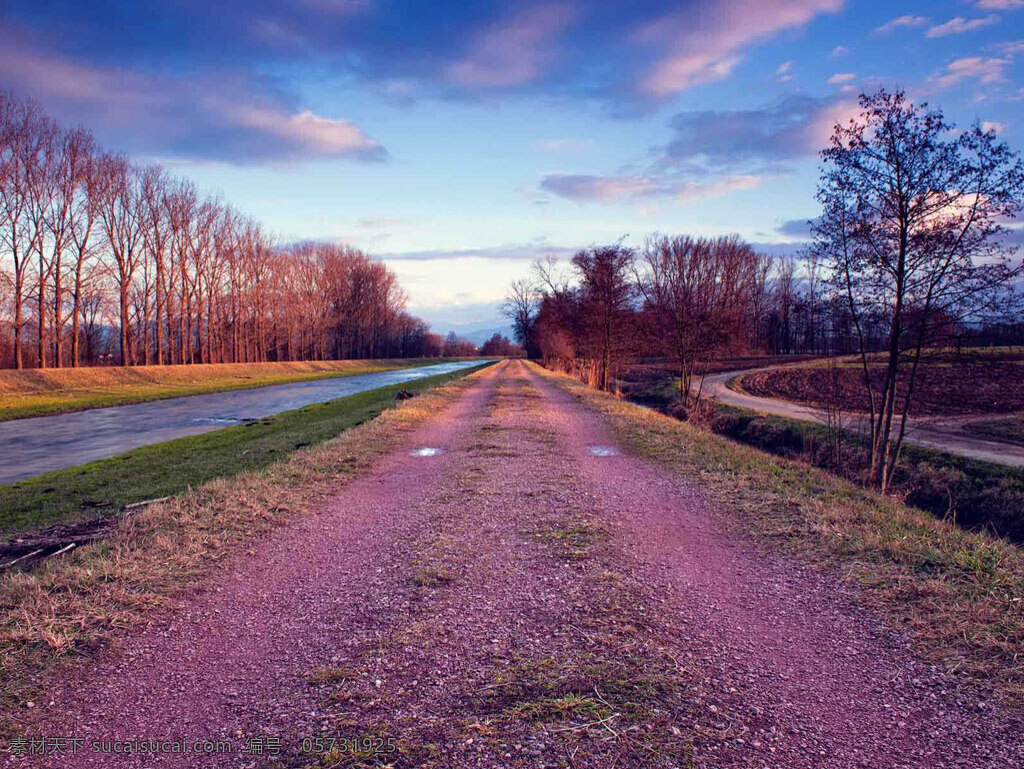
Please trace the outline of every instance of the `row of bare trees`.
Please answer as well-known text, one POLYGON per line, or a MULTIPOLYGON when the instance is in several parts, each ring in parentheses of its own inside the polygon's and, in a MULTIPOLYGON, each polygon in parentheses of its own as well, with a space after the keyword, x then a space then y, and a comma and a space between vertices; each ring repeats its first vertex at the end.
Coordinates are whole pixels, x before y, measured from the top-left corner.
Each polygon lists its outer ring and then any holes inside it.
POLYGON ((513 283, 505 307, 520 344, 548 365, 572 373, 596 386, 611 390, 616 374, 624 362, 647 357, 671 358, 680 376, 680 394, 685 406, 700 393, 691 386, 713 359, 762 347, 792 303, 783 311, 777 281, 772 281, 774 258, 757 252, 736 235, 717 238, 652 235, 639 250, 618 244, 581 250, 571 260, 567 273, 553 260, 536 261, 531 278, 513 283))
POLYGON ((993 131, 977 126, 960 131, 933 108, 908 102, 903 92, 861 95, 862 113, 845 125, 837 125, 823 159, 819 197, 824 213, 812 226, 813 242, 798 259, 761 256, 739 238, 650 237, 639 251, 618 245, 581 250, 571 261, 571 273, 561 276, 551 260, 535 263, 533 278, 513 283, 505 306, 520 342, 549 365, 571 372, 597 386, 610 390, 617 367, 625 360, 653 356, 671 357, 678 366, 683 407, 701 396, 692 381, 714 359, 747 352, 833 354, 856 353, 869 405, 870 481, 884 491, 889 487, 907 430, 917 376, 927 350, 986 328, 1021 328, 1014 288, 1024 271, 1005 226, 1024 208, 1024 164, 993 131))
POLYGON ((398 356, 441 354, 443 340, 431 337, 426 324, 404 312, 406 298, 391 270, 352 248, 330 244, 308 243, 279 248, 265 229, 216 197, 202 195, 190 181, 173 177, 158 165, 137 166, 124 156, 104 151, 85 128, 64 129, 32 103, 0 92, 0 367, 60 367, 101 363, 168 364, 398 356))

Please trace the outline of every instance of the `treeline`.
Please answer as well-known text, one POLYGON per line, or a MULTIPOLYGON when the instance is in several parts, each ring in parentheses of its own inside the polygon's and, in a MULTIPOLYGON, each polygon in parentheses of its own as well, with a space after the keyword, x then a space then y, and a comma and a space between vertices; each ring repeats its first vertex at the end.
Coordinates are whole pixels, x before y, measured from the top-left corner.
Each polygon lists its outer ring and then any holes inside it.
MULTIPOLYGON (((751 354, 842 355, 858 353, 861 341, 848 298, 828 283, 822 259, 811 248, 799 257, 762 254, 735 235, 717 238, 653 235, 638 250, 618 244, 581 249, 564 267, 553 259, 535 261, 530 276, 512 284, 504 308, 514 327, 516 338, 530 356, 599 388, 614 389, 616 376, 628 363, 653 358, 671 358, 678 366, 683 403, 699 392, 690 386, 714 360, 751 354)), ((1022 324, 967 325, 955 318, 932 318, 930 338, 933 343, 1020 344, 1024 337, 1022 324)), ((867 350, 884 350, 890 337, 885 318, 857 317, 867 350)))
POLYGON ((572 258, 566 271, 552 259, 535 262, 532 277, 513 283, 505 308, 520 342, 531 356, 542 358, 547 365, 573 374, 595 386, 610 388, 623 363, 644 358, 672 358, 678 365, 683 396, 690 394, 690 383, 714 359, 756 351, 776 354, 855 350, 856 341, 840 305, 823 297, 815 264, 800 265, 797 259, 760 253, 736 236, 713 238, 653 235, 638 250, 618 244, 581 250, 572 258))
POLYGON ((525 350, 500 333, 496 333, 480 346, 479 353, 481 356, 506 358, 511 357, 525 357, 525 350))
POLYGON ((0 367, 59 367, 107 363, 128 365, 266 361, 442 355, 446 341, 405 310, 406 297, 392 271, 354 248, 318 242, 280 247, 263 227, 216 197, 201 194, 190 181, 170 175, 159 165, 137 166, 122 155, 103 150, 87 129, 64 129, 32 103, 0 92, 0 367))

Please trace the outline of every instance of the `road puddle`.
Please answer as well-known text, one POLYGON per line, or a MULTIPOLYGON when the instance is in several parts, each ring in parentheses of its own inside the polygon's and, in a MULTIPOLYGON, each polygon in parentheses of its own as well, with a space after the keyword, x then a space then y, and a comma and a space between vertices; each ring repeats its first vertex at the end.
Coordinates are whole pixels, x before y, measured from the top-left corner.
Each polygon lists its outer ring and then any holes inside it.
POLYGON ((609 446, 593 445, 595 446, 588 446, 587 449, 592 456, 603 457, 614 456, 618 454, 618 450, 613 447, 609 446))
POLYGON ((411 456, 425 457, 435 456, 443 452, 440 448, 432 447, 420 447, 409 452, 411 456))

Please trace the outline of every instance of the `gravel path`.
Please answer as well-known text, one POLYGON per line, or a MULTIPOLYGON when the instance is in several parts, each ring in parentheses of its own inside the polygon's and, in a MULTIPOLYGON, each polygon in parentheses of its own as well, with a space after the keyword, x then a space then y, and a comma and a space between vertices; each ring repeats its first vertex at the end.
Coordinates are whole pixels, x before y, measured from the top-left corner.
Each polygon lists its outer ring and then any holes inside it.
POLYGON ((134 757, 81 753, 40 766, 100 766, 693 767, 1024 767, 1021 720, 965 692, 909 654, 906 642, 859 610, 835 580, 725 537, 694 487, 637 459, 592 448, 615 448, 600 420, 518 362, 491 368, 449 411, 438 415, 368 475, 344 488, 322 510, 263 539, 256 555, 239 554, 182 612, 132 638, 92 667, 59 682, 26 719, 26 735, 85 739, 226 740, 233 748, 231 755, 134 757), (302 752, 304 737, 308 749, 326 748, 333 737, 381 747, 375 756, 302 752), (257 735, 281 740, 280 755, 252 755, 261 743, 244 742, 257 735), (415 455, 424 446, 442 450, 431 456, 415 455))
MULTIPOLYGON (((1024 446, 996 440, 989 440, 967 432, 963 427, 969 421, 995 418, 999 415, 985 415, 978 417, 957 417, 947 418, 929 417, 909 418, 906 439, 909 443, 974 459, 1016 467, 1024 467, 1024 446)), ((703 392, 719 402, 762 413, 822 424, 825 419, 820 409, 779 398, 760 397, 728 387, 728 382, 737 377, 763 370, 755 368, 712 374, 704 378, 703 392)), ((848 428, 869 434, 870 427, 864 416, 850 421, 848 428)))

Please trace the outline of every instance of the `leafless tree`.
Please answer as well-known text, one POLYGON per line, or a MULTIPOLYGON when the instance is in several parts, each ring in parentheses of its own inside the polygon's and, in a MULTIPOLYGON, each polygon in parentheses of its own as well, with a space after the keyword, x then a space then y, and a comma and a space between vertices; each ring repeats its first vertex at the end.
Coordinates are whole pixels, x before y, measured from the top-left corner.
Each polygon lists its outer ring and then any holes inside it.
POLYGON ((27 273, 27 262, 30 257, 30 250, 37 237, 32 227, 29 210, 31 199, 30 186, 32 178, 25 165, 32 134, 37 131, 38 112, 34 105, 14 99, 10 94, 0 92, 0 214, 2 218, 2 245, 12 264, 13 312, 13 343, 15 367, 20 369, 24 366, 22 337, 24 329, 24 309, 27 273))
POLYGON ((899 456, 912 405, 915 380, 923 350, 934 341, 936 328, 950 319, 978 318, 993 311, 1021 267, 1010 265, 1007 248, 998 240, 1002 221, 1020 212, 1024 190, 1024 169, 1017 154, 978 126, 959 132, 938 111, 909 103, 903 93, 882 91, 861 97, 862 113, 846 125, 837 125, 823 157, 824 165, 818 195, 824 215, 813 228, 816 249, 828 269, 831 285, 844 296, 858 337, 864 383, 869 395, 872 452, 871 479, 881 490, 887 490, 899 456), (885 338, 881 377, 873 376, 866 330, 870 324, 883 330, 885 338))
POLYGON ((118 290, 120 354, 121 365, 133 365, 135 361, 131 340, 130 305, 132 282, 142 256, 142 243, 144 232, 144 221, 139 171, 133 167, 125 156, 107 154, 100 157, 98 162, 99 186, 99 207, 100 217, 113 260, 112 275, 118 290))
POLYGON ((699 401, 702 389, 693 387, 694 376, 705 374, 712 358, 733 349, 740 338, 760 281, 764 280, 763 263, 751 247, 735 236, 712 240, 685 236, 672 237, 656 235, 648 239, 642 253, 642 267, 636 271, 637 286, 644 299, 644 312, 651 319, 653 335, 667 353, 675 358, 680 376, 680 398, 685 409, 699 401))
POLYGON ((532 282, 527 279, 520 279, 512 282, 509 286, 502 308, 502 314, 512 322, 514 337, 519 344, 529 353, 535 349, 535 342, 533 338, 534 328, 538 306, 538 291, 532 282))

